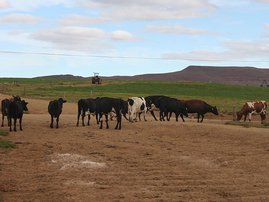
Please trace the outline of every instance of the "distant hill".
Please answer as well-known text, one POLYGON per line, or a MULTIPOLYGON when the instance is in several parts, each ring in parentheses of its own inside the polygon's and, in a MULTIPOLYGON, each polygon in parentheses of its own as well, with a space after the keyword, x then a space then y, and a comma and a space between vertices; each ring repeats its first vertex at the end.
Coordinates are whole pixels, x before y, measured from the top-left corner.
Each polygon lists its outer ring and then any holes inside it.
POLYGON ((51 79, 66 80, 84 80, 88 79, 88 78, 80 76, 76 76, 69 74, 66 74, 62 75, 55 75, 45 76, 35 77, 36 78, 47 79, 51 79))
MULTIPOLYGON (((228 84, 251 85, 260 85, 265 78, 269 85, 269 69, 264 69, 253 67, 246 67, 224 66, 190 66, 180 71, 172 72, 168 73, 152 74, 146 74, 131 76, 123 76, 101 77, 104 79, 132 80, 148 80, 171 81, 176 81, 197 82, 201 82, 224 83, 228 84)), ((69 79, 89 79, 89 78, 73 76, 71 75, 58 75, 54 76, 48 76, 45 78, 69 79)))
POLYGON ((149 80, 172 81, 178 81, 197 82, 201 82, 224 83, 229 84, 252 85, 260 85, 265 78, 269 83, 269 69, 263 69, 252 67, 233 67, 229 66, 225 67, 215 66, 188 66, 188 67, 180 71, 173 72, 169 73, 155 74, 146 74, 133 76, 129 77, 124 76, 120 76, 108 77, 111 79, 118 79, 141 80, 149 80))

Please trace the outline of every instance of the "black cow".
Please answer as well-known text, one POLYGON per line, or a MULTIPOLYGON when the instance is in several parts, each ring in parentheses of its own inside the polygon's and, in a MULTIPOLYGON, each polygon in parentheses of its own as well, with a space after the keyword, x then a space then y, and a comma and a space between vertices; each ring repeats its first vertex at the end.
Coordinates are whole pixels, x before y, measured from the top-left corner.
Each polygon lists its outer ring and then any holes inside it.
POLYGON ((19 101, 15 100, 11 100, 8 105, 7 111, 8 113, 7 118, 8 116, 8 124, 10 128, 10 131, 12 131, 12 118, 14 121, 14 126, 13 130, 16 132, 17 131, 16 128, 17 119, 19 119, 20 129, 22 132, 22 121, 23 113, 24 111, 28 111, 27 104, 29 103, 24 100, 19 101))
MULTIPOLYGON (((161 119, 159 120, 164 121, 165 121, 165 116, 167 117, 167 121, 169 121, 172 113, 175 113, 176 121, 178 121, 178 117, 179 115, 183 117, 183 115, 187 117, 188 117, 187 108, 186 108, 184 103, 181 102, 181 101, 174 98, 164 97, 162 97, 157 100, 157 104, 160 110, 160 115, 161 119), (170 116, 168 116, 168 113, 170 113, 170 116)), ((184 119, 183 120, 184 122, 184 119)))
POLYGON ((126 115, 128 112, 128 103, 125 101, 121 99, 105 97, 101 97, 96 99, 96 112, 99 116, 100 128, 101 130, 103 126, 103 122, 102 117, 104 113, 106 120, 106 128, 109 128, 108 123, 108 114, 113 110, 115 111, 117 119, 117 123, 115 129, 121 129, 121 119, 122 121, 121 113, 127 119, 126 115))
MULTIPOLYGON (((198 115, 197 123, 198 122, 203 122, 204 114, 208 112, 210 112, 216 115, 218 115, 219 114, 217 109, 215 105, 214 107, 208 104, 204 101, 200 100, 186 100, 184 101, 183 101, 186 107, 187 107, 188 113, 197 113, 198 115), (199 121, 200 117, 201 115, 201 121, 199 121)), ((180 117, 183 119, 183 116, 180 117)))
POLYGON ((84 121, 85 114, 88 113, 88 125, 90 125, 90 117, 91 113, 95 113, 97 122, 97 124, 99 123, 98 120, 98 116, 96 112, 96 99, 93 99, 90 98, 86 99, 80 99, 78 102, 78 109, 77 122, 77 126, 79 126, 79 119, 81 114, 82 120, 82 126, 85 126, 84 121))
POLYGON ((50 101, 48 107, 48 111, 51 116, 51 122, 50 127, 53 128, 53 126, 54 116, 56 119, 56 128, 58 128, 59 117, 62 112, 63 104, 64 103, 67 101, 62 98, 57 99, 59 100, 50 101))
MULTIPOLYGON (((21 101, 21 100, 20 96, 16 95, 18 96, 13 96, 13 97, 9 99, 5 99, 1 101, 1 108, 2 118, 2 122, 1 127, 4 127, 4 118, 6 115, 8 120, 8 108, 11 101, 21 101)), ((9 127, 9 122, 8 125, 9 127)))
MULTIPOLYGON (((159 104, 160 104, 159 102, 161 98, 169 98, 169 97, 161 95, 152 95, 154 96, 149 96, 145 97, 146 105, 148 112, 149 110, 151 114, 154 118, 156 122, 157 120, 157 119, 154 113, 154 111, 158 111, 160 110, 159 107, 160 107, 159 104)), ((163 120, 162 114, 160 112, 160 120, 163 120)))

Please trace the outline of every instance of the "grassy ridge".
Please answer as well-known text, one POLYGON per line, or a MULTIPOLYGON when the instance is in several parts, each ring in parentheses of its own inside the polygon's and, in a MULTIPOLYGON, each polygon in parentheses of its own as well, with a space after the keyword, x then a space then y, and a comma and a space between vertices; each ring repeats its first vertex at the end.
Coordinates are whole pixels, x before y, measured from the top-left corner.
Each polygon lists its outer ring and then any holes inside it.
POLYGON ((202 99, 213 105, 216 105, 222 111, 232 111, 233 106, 240 108, 243 103, 248 100, 264 100, 269 101, 269 88, 263 88, 251 86, 245 86, 231 85, 207 83, 175 82, 143 81, 105 81, 105 83, 101 85, 91 85, 89 81, 73 81, 49 79, 19 79, 17 84, 11 86, 5 85, 3 89, 3 82, 13 81, 15 80, 0 79, 0 85, 2 82, 2 92, 9 94, 17 94, 26 97, 30 97, 48 99, 53 99, 59 97, 65 97, 70 102, 75 102, 80 98, 103 96, 118 97, 125 99, 130 96, 165 95, 181 99, 202 99))

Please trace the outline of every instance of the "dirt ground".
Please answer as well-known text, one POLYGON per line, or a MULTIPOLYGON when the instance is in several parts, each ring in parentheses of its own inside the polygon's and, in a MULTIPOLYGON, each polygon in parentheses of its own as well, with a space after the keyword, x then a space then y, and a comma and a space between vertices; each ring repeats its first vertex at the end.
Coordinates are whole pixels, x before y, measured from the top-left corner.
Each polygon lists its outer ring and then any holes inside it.
MULTIPOLYGON (((48 201, 52 202, 67 201, 220 201, 269 201, 269 129, 247 128, 236 126, 230 126, 224 124, 228 117, 215 117, 211 119, 205 118, 204 123, 198 123, 192 118, 186 119, 186 122, 172 120, 168 122, 156 122, 148 115, 148 122, 129 123, 124 119, 121 132, 114 130, 115 121, 109 121, 110 129, 99 129, 94 119, 91 126, 76 127, 76 105, 68 103, 64 105, 63 113, 60 120, 60 129, 49 129, 50 118, 47 112, 48 101, 34 100, 29 100, 29 113, 24 115, 23 124, 23 131, 13 132, 3 138, 15 142, 16 148, 0 149, 0 201, 10 202, 25 201, 48 201)), ((5 96, 0 95, 0 100, 5 96)), ((9 130, 5 125, 4 130, 9 130)))

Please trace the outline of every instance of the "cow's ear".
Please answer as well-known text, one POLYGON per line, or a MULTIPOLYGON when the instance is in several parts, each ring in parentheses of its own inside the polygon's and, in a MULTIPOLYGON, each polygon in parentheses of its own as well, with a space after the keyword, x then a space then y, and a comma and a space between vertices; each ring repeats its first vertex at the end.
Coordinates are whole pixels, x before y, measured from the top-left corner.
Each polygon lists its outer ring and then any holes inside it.
POLYGON ((64 100, 63 99, 63 103, 66 103, 68 101, 64 100))

